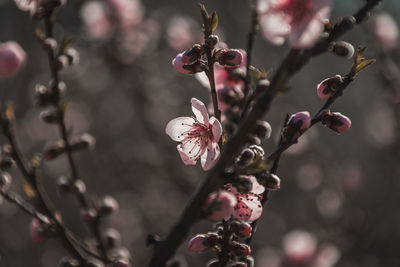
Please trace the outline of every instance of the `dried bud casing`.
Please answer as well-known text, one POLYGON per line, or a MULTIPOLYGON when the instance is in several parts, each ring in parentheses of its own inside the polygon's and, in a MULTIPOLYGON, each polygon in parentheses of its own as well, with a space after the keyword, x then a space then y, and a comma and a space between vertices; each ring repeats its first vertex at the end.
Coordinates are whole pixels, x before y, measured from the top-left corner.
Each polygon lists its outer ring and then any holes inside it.
POLYGON ((220 267, 220 263, 217 259, 213 259, 207 263, 207 267, 220 267))
POLYGON ((233 267, 248 267, 246 263, 244 262, 243 262, 239 261, 241 262, 236 262, 231 265, 233 267))
POLYGON ((352 44, 343 41, 339 41, 339 42, 334 43, 332 48, 332 52, 337 55, 341 57, 344 57, 348 59, 352 58, 355 50, 352 44))

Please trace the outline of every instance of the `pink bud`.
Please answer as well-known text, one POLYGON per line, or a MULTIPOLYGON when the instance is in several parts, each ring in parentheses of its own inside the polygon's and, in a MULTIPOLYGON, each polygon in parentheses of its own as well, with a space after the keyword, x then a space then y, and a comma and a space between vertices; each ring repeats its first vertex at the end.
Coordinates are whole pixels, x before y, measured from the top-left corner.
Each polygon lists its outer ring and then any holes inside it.
POLYGON ((200 59, 202 51, 202 49, 200 45, 198 44, 194 44, 193 47, 183 52, 182 57, 182 62, 185 64, 191 64, 200 59))
POLYGON ((207 237, 207 236, 203 234, 198 234, 189 241, 188 249, 193 252, 195 252, 199 253, 204 251, 209 247, 206 245, 207 237))
MULTIPOLYGON (((184 74, 192 74, 203 71, 202 66, 199 61, 197 61, 192 64, 185 64, 183 58, 183 53, 179 53, 172 62, 173 65, 175 69, 184 74)), ((185 62, 186 61, 189 59, 185 58, 185 62)))
POLYGON ((5 77, 12 76, 18 72, 22 66, 26 59, 26 53, 19 44, 13 41, 8 41, 8 42, 0 44, 0 77, 5 77))
POLYGON ((231 224, 231 228, 232 230, 238 237, 243 238, 248 238, 251 236, 252 232, 252 228, 250 224, 245 222, 236 221, 231 224))
POLYGON ((331 129, 340 134, 341 134, 347 131, 351 126, 351 120, 347 117, 338 112, 333 112, 335 113, 332 113, 330 120, 326 125, 331 129))
POLYGON ((311 121, 309 112, 308 111, 304 111, 302 112, 298 112, 290 117, 289 122, 288 124, 293 126, 298 130, 303 130, 307 129, 311 125, 311 121))
POLYGON ((336 76, 328 78, 324 80, 317 85, 317 92, 318 96, 322 99, 326 99, 332 96, 336 90, 337 88, 343 80, 341 76, 340 75, 336 75, 336 76))
POLYGON ((236 256, 241 257, 245 257, 251 254, 251 250, 250 246, 242 243, 236 242, 238 241, 234 241, 231 243, 232 247, 232 251, 236 256))
POLYGON ((37 218, 33 218, 31 221, 29 231, 30 229, 30 234, 31 238, 34 242, 39 243, 42 241, 43 241, 45 234, 45 230, 41 223, 37 218))
POLYGON ((218 62, 222 65, 234 67, 241 65, 243 59, 243 55, 242 54, 239 50, 235 49, 230 49, 228 50, 223 50, 221 54, 219 55, 218 62))
POLYGON ((205 205, 205 209, 204 209, 207 214, 207 219, 211 220, 212 221, 220 221, 223 219, 227 220, 228 219, 229 219, 232 213, 233 209, 237 202, 236 198, 232 193, 225 191, 221 191, 218 193, 215 192, 210 194, 207 200, 205 205), (218 197, 217 201, 216 197, 218 197))

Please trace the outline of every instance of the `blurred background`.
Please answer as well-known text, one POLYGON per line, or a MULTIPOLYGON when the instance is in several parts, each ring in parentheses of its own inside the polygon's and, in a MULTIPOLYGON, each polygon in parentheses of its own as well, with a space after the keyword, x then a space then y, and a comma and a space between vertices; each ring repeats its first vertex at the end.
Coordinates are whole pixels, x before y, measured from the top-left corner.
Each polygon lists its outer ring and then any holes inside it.
MULTIPOLYGON (((71 1, 59 12, 55 29, 58 38, 68 35, 75 38, 74 46, 80 54, 80 64, 62 71, 61 77, 67 85, 69 105, 66 121, 76 137, 88 131, 97 138, 95 151, 75 153, 80 176, 86 183, 89 195, 113 195, 120 203, 119 213, 104 220, 104 228, 113 227, 120 231, 124 245, 132 254, 133 266, 146 266, 153 249, 144 247, 149 232, 165 236, 176 221, 195 188, 205 176, 200 166, 183 166, 176 149, 176 145, 164 132, 166 124, 175 117, 191 115, 190 98, 195 97, 209 103, 209 92, 193 76, 180 74, 171 66, 171 61, 178 53, 201 41, 200 14, 195 0, 136 0, 118 17, 112 14, 107 1, 71 1)), ((298 251, 305 251, 322 259, 319 267, 352 267, 399 266, 400 224, 400 146, 398 100, 395 89, 385 76, 385 65, 380 63, 382 52, 373 34, 373 19, 345 34, 342 39, 353 44, 367 46, 366 57, 379 59, 377 63, 360 74, 332 109, 352 118, 351 130, 340 136, 320 125, 314 127, 282 158, 278 174, 281 179, 281 189, 273 193, 259 224, 251 247, 258 267, 282 267, 282 259, 298 251)), ((1 98, 11 100, 16 110, 17 136, 25 155, 30 158, 48 144, 58 139, 57 129, 38 120, 40 109, 33 104, 34 85, 38 83, 47 84, 50 78, 47 57, 34 36, 35 27, 41 26, 32 21, 28 13, 19 11, 12 0, 0 0, 0 41, 15 40, 26 50, 28 57, 25 67, 17 76, 0 80, 1 98)), ((314 59, 290 81, 290 92, 277 98, 265 119, 272 124, 273 137, 263 144, 267 154, 275 148, 285 114, 306 110, 315 113, 323 104, 316 94, 316 85, 327 77, 347 73, 352 62, 330 53, 314 59)), ((37 245, 29 237, 29 217, 7 202, 0 200, 0 267, 32 266, 53 267, 66 254, 60 243, 51 238, 37 245)), ((204 0, 208 10, 216 10, 219 15, 218 36, 232 48, 245 48, 250 17, 246 0, 224 1, 204 0)), ((84 238, 89 233, 79 218, 80 211, 74 198, 57 194, 56 178, 69 172, 66 158, 62 157, 44 163, 42 170, 45 186, 67 226, 84 238)), ((267 43, 259 33, 256 41, 253 65, 273 72, 289 50, 287 46, 275 47, 267 43)), ((176 256, 188 267, 204 266, 214 253, 197 254, 189 253, 184 243, 176 256)), ((335 0, 332 19, 354 13, 365 1, 335 0)), ((387 0, 374 13, 386 12, 398 19, 400 12, 400 1, 387 0)), ((192 235, 211 230, 211 223, 204 221, 192 228, 192 235)), ((14 169, 12 189, 22 194, 20 173, 14 169)), ((400 63, 399 46, 385 53, 400 63)))

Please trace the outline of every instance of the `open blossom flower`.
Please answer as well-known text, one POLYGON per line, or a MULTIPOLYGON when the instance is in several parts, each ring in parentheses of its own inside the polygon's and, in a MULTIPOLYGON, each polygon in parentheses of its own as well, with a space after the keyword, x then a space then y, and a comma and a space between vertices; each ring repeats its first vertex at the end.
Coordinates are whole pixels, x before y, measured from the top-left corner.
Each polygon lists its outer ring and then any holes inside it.
POLYGON ((293 47, 300 48, 308 48, 314 44, 322 32, 324 27, 323 22, 324 19, 328 19, 331 11, 332 0, 260 0, 259 2, 260 22, 265 38, 275 45, 283 45, 285 38, 288 38, 289 42, 293 47))
POLYGON ((249 176, 253 184, 252 190, 248 194, 243 194, 239 193, 237 189, 234 187, 227 189, 236 196, 237 202, 234 208, 232 215, 235 218, 242 221, 248 221, 250 222, 258 219, 261 215, 263 209, 260 200, 260 196, 266 189, 256 181, 258 180, 253 176, 249 176))
POLYGON ((196 118, 190 117, 181 117, 171 120, 166 127, 166 133, 175 141, 182 142, 177 147, 179 153, 184 164, 189 165, 195 165, 198 159, 201 159, 201 163, 203 170, 209 170, 214 166, 220 155, 220 150, 218 142, 222 134, 222 127, 219 121, 214 117, 209 118, 206 107, 202 102, 195 98, 191 99, 193 113, 195 114, 196 118))
POLYGON ((19 71, 26 59, 26 53, 19 44, 13 41, 9 41, 4 43, 0 43, 0 77, 5 77, 11 76, 15 74, 19 71))
POLYGON ((29 11, 31 15, 34 15, 36 12, 39 6, 39 0, 15 0, 15 2, 18 8, 23 11, 29 11))

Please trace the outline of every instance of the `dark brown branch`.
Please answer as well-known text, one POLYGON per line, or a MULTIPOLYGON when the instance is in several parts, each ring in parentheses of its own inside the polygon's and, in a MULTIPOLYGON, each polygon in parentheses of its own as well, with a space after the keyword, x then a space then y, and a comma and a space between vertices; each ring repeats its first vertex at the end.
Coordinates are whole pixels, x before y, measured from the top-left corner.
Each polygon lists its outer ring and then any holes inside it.
MULTIPOLYGON (((290 78, 305 65, 312 57, 320 54, 328 50, 331 41, 335 40, 352 28, 354 23, 344 23, 344 20, 336 25, 334 29, 328 37, 321 40, 312 48, 304 51, 296 50, 291 51, 278 69, 272 80, 268 90, 262 94, 249 114, 239 126, 238 131, 226 144, 219 160, 214 168, 208 172, 207 176, 203 182, 197 189, 184 210, 179 220, 173 227, 165 240, 161 241, 155 249, 149 265, 149 267, 163 267, 167 261, 174 253, 187 236, 192 225, 198 220, 201 213, 202 207, 209 193, 221 187, 225 182, 222 175, 226 167, 232 162, 232 158, 239 152, 241 147, 247 139, 248 134, 252 132, 256 123, 269 109, 272 101, 275 97, 280 89, 284 87, 290 78)), ((356 24, 362 22, 370 10, 383 0, 371 0, 354 15, 356 24)))

